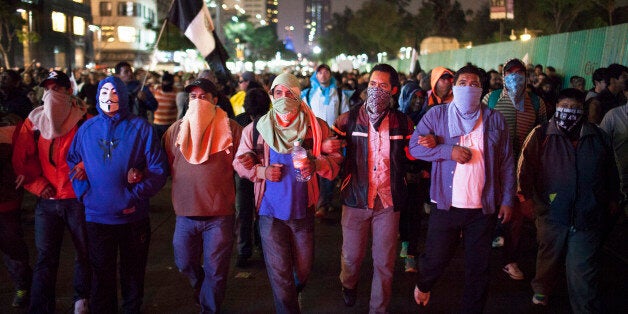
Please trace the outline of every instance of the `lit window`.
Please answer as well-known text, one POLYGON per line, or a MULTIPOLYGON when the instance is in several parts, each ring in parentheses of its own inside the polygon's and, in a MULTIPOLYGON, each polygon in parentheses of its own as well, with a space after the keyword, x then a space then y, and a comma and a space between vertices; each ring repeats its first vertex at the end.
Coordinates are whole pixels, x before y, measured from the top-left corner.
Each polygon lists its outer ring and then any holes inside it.
POLYGON ((113 26, 102 26, 101 29, 101 41, 110 42, 114 42, 115 40, 115 27, 113 26))
POLYGON ((136 31, 135 27, 125 26, 118 26, 118 38, 120 42, 125 42, 129 43, 137 41, 136 40, 136 31))
POLYGON ((52 11, 51 18, 52 16, 52 27, 53 31, 60 32, 66 32, 66 16, 64 13, 52 11))
POLYGON ((113 6, 111 2, 106 2, 102 1, 104 2, 100 2, 100 15, 103 16, 111 16, 112 14, 112 6, 113 6))
POLYGON ((83 3, 85 1, 83 0, 73 0, 73 2, 79 3, 83 3))
POLYGON ((118 16, 141 16, 142 6, 143 5, 132 2, 128 1, 126 2, 120 2, 119 1, 117 10, 118 16))
POLYGON ((79 35, 81 36, 85 35, 85 22, 83 18, 75 16, 74 18, 73 16, 73 32, 75 35, 79 35))

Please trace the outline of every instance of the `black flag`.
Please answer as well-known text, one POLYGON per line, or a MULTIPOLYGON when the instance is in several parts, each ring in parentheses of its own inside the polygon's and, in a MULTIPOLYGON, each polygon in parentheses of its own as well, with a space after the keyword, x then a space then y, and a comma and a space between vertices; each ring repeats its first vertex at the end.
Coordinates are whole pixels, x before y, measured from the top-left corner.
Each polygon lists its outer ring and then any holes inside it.
POLYGON ((181 30, 184 34, 196 47, 215 73, 220 83, 226 86, 231 78, 231 74, 226 66, 226 62, 229 57, 227 52, 221 43, 217 35, 208 9, 203 0, 175 0, 168 14, 167 19, 181 30))

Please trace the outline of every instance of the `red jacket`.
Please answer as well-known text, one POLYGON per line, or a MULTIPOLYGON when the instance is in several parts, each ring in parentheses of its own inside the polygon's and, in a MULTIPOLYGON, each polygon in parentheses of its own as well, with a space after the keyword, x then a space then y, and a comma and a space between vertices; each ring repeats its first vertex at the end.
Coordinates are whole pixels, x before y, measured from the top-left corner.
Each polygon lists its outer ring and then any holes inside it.
POLYGON ((80 123, 76 125, 65 135, 51 140, 46 139, 40 136, 36 136, 33 130, 33 124, 30 119, 26 119, 18 135, 13 155, 13 165, 16 174, 20 174, 25 176, 25 181, 24 188, 38 197, 48 184, 52 185, 56 192, 54 199, 65 199, 76 198, 70 179, 70 170, 66 160, 67 154, 69 150, 80 123))

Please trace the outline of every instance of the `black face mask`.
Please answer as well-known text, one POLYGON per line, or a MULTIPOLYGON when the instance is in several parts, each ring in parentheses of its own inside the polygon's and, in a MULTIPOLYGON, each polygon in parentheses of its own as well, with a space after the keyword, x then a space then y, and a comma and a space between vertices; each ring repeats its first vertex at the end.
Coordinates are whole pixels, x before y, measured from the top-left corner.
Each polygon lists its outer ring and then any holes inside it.
POLYGON ((557 127, 565 133, 571 132, 574 128, 580 124, 584 115, 584 109, 574 109, 559 107, 557 107, 554 117, 557 127))

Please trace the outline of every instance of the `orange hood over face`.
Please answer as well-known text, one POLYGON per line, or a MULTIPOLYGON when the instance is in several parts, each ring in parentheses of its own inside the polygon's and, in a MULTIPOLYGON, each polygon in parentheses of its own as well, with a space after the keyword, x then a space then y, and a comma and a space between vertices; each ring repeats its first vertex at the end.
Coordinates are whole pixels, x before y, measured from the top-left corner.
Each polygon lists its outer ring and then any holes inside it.
POLYGON ((453 72, 443 67, 437 67, 432 70, 430 80, 432 89, 430 95, 428 103, 430 105, 438 104, 443 103, 449 103, 453 99, 453 95, 451 92, 442 99, 436 95, 436 85, 438 81, 442 75, 447 74, 454 76, 453 72))

